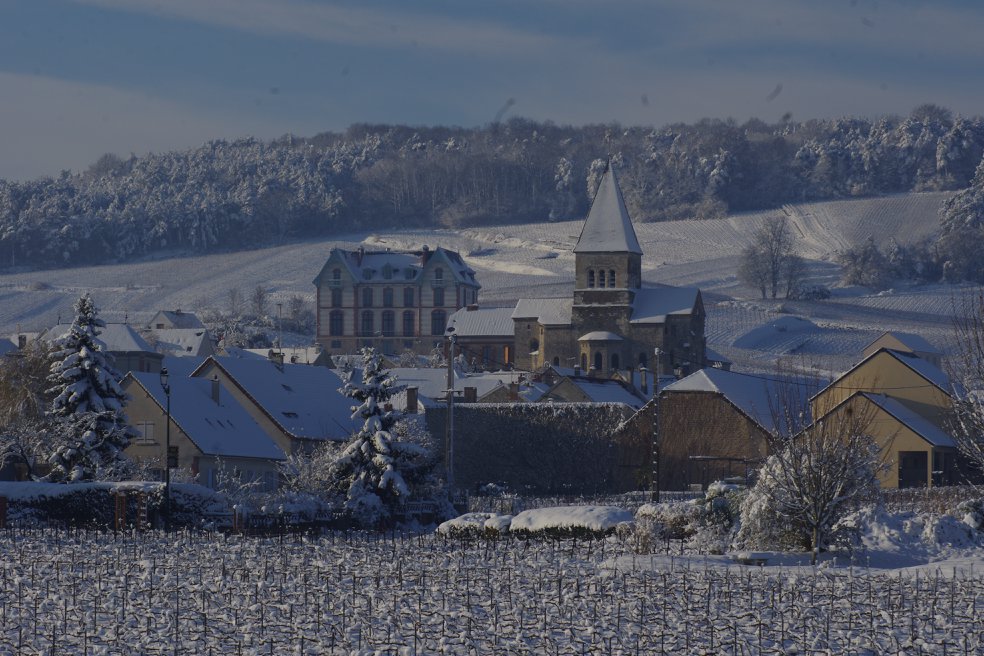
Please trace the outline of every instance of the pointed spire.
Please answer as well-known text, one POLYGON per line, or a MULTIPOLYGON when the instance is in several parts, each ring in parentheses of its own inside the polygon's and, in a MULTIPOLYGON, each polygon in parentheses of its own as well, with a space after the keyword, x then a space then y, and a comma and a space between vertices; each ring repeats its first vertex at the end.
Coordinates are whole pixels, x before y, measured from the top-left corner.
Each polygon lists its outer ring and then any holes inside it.
POLYGON ((625 252, 643 255, 611 164, 610 163, 601 181, 579 238, 573 252, 577 253, 600 252, 625 252))

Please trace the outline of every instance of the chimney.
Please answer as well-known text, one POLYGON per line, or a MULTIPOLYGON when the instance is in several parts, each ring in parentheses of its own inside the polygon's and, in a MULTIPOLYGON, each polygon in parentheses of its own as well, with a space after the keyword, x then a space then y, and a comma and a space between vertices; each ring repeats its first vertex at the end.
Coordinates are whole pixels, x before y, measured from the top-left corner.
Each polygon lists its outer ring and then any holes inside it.
POLYGON ((415 386, 406 387, 406 405, 405 414, 416 414, 418 407, 418 388, 415 386))
POLYGON ((643 396, 648 396, 648 369, 643 365, 640 369, 641 387, 641 391, 643 396))
POLYGON ((512 401, 519 401, 519 384, 512 381, 509 385, 509 399, 512 401))
POLYGON ((220 385, 219 380, 217 374, 214 374, 211 380, 211 396, 213 401, 218 405, 220 401, 220 385))
POLYGON ((466 386, 464 389, 464 403, 477 403, 477 388, 472 386, 473 387, 466 386))
POLYGON ((574 369, 574 377, 578 379, 581 375, 581 368, 579 364, 575 364, 574 369))

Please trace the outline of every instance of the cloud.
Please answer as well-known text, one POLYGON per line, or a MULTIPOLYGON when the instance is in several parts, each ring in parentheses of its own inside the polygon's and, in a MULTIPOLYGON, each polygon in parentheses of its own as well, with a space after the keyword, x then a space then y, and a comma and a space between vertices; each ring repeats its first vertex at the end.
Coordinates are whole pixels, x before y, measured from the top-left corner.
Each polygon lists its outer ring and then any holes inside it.
POLYGON ((25 180, 45 175, 55 175, 62 169, 83 170, 103 153, 112 152, 122 156, 196 146, 210 139, 252 135, 270 137, 287 132, 287 127, 277 130, 270 122, 262 122, 243 113, 233 116, 204 111, 173 102, 108 86, 71 82, 47 77, 0 72, 0 86, 4 91, 4 102, 0 104, 0 143, 4 143, 3 156, 0 160, 0 178, 25 180))
POLYGON ((347 6, 337 6, 290 0, 112 0, 73 0, 79 3, 115 10, 171 17, 262 35, 301 37, 338 44, 392 48, 412 47, 492 54, 499 56, 526 54, 564 45, 558 38, 489 21, 465 20, 430 14, 347 6))

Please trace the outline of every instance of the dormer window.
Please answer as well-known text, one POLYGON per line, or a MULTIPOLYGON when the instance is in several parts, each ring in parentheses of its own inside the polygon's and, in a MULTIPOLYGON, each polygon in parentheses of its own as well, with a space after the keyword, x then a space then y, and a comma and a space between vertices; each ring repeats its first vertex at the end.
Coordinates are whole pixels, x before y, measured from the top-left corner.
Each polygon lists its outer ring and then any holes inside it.
POLYGON ((363 275, 364 279, 371 279, 373 271, 371 268, 364 268, 363 271, 363 275))
POLYGON ((341 271, 339 268, 335 268, 332 272, 332 279, 336 281, 340 281, 341 277, 341 271))
POLYGON ((382 270, 383 278, 387 280, 391 279, 393 271, 391 266, 387 263, 382 270))

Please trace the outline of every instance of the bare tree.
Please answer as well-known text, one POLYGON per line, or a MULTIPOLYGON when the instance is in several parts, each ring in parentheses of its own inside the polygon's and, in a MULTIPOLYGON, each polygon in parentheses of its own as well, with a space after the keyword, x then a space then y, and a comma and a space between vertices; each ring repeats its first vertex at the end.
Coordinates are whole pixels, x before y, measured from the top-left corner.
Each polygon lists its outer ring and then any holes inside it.
POLYGON ((250 298, 252 308, 254 315, 258 318, 264 317, 267 313, 267 306, 269 298, 269 291, 261 285, 258 285, 253 291, 250 298))
POLYGON ((227 301, 227 309, 230 316, 235 317, 241 316, 243 308, 243 296, 241 291, 237 288, 231 288, 228 290, 227 301))
POLYGON ((751 547, 779 547, 802 546, 811 550, 814 565, 820 551, 828 546, 831 531, 837 521, 849 512, 877 499, 878 489, 877 474, 883 466, 881 450, 867 432, 873 417, 873 408, 859 395, 847 401, 836 410, 800 429, 804 416, 799 403, 790 400, 800 395, 783 392, 772 412, 778 430, 770 445, 771 453, 758 473, 758 479, 742 507, 742 526, 737 541, 751 547))
POLYGON ((959 383, 954 389, 952 431, 960 453, 980 473, 984 473, 984 288, 973 295, 955 303, 954 322, 956 336, 954 357, 950 361, 948 367, 951 378, 959 383))
POLYGON ((785 291, 787 295, 801 280, 803 271, 802 262, 795 253, 793 245, 793 237, 788 220, 785 216, 776 216, 768 219, 754 234, 753 243, 744 249, 738 271, 739 278, 745 283, 758 289, 763 299, 769 296, 776 298, 785 282, 785 291))

